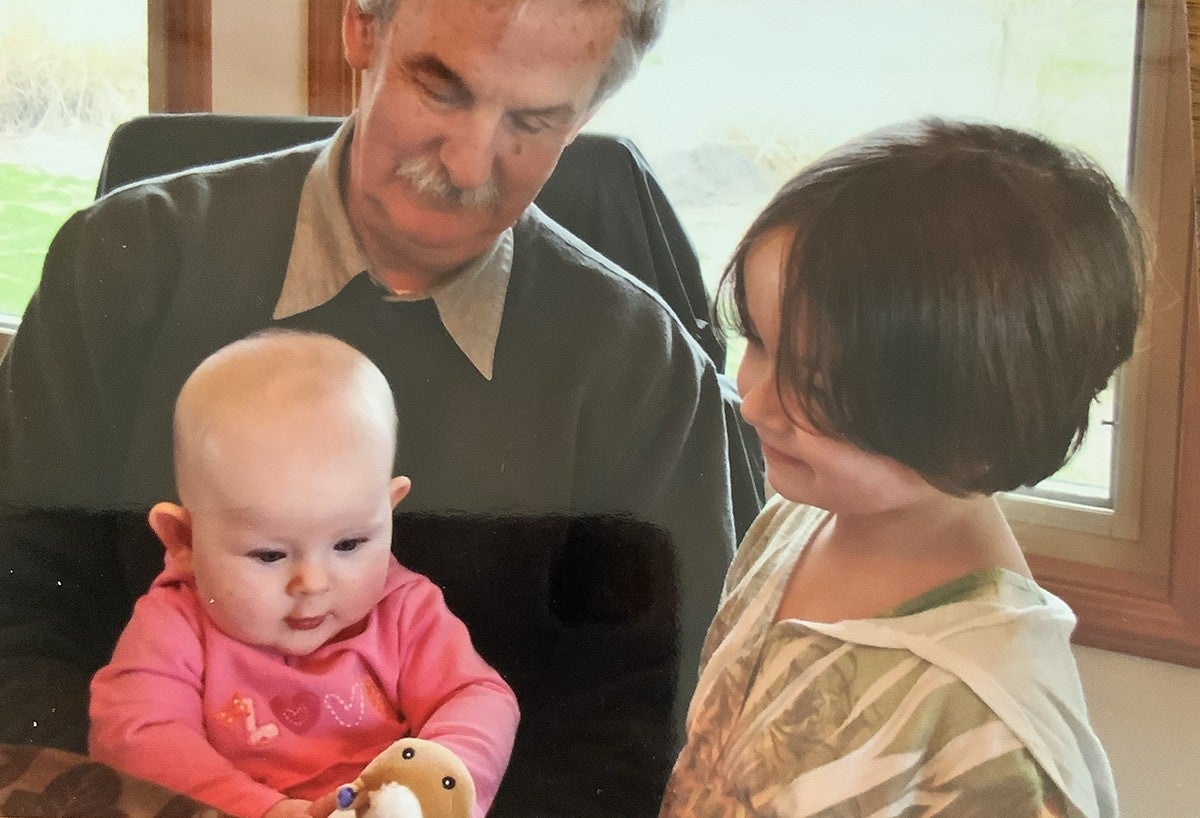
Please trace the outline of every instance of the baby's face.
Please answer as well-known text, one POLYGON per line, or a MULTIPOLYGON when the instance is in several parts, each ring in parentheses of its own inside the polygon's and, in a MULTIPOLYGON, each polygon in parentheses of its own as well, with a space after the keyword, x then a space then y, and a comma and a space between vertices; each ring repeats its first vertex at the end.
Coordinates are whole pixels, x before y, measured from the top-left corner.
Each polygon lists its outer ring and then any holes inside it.
POLYGON ((211 618, 222 631, 239 641, 298 657, 312 652, 346 629, 358 625, 381 599, 389 561, 393 507, 397 498, 388 441, 358 434, 347 424, 331 423, 325 428, 270 433, 250 430, 245 435, 224 435, 209 446, 196 498, 189 501, 193 535, 192 563, 197 590, 211 618))

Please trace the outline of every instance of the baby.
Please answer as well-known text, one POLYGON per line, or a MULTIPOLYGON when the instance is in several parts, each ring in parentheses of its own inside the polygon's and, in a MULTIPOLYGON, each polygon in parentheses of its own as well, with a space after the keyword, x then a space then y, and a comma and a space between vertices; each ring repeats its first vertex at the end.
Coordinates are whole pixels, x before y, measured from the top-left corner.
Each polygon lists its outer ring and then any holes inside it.
POLYGON ((856 815, 1112 816, 1117 809, 1108 761, 1091 727, 1068 638, 1076 621, 1068 606, 1036 584, 994 495, 1053 475, 1079 444, 1088 424, 1089 406, 1131 351, 1141 308, 1142 246, 1133 213, 1103 172, 1085 157, 1031 134, 990 125, 929 120, 862 137, 827 155, 784 186, 750 227, 725 275, 736 326, 748 340, 738 379, 743 414, 760 435, 774 496, 740 545, 702 654, 703 670, 688 714, 688 738, 671 777, 662 810, 663 817, 856 815))
POLYGON ((91 690, 89 751, 98 760, 246 818, 307 816, 311 802, 353 779, 373 757, 401 736, 416 736, 441 743, 463 759, 476 784, 476 815, 484 814, 494 797, 510 756, 519 715, 512 690, 474 650, 465 627, 445 606, 440 590, 429 580, 402 567, 391 553, 392 511, 411 486, 407 477, 392 477, 397 425, 393 397, 383 374, 360 352, 329 336, 274 330, 235 342, 208 357, 186 381, 177 400, 174 423, 176 480, 181 503, 159 502, 148 519, 166 549, 166 568, 139 601, 109 663, 96 674, 91 690))

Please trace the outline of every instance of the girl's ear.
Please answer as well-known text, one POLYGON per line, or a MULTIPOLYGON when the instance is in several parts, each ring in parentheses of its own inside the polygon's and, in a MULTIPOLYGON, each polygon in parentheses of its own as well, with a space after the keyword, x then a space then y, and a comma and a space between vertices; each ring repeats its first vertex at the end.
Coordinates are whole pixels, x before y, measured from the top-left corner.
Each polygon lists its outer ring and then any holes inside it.
POLYGON ((193 550, 192 536, 193 530, 190 515, 186 508, 176 504, 167 502, 160 502, 151 509, 148 516, 149 524, 165 547, 169 557, 185 572, 190 572, 193 550))
POLYGON ((393 510, 398 504, 408 493, 411 487, 411 483, 410 479, 404 476, 396 476, 390 482, 390 497, 393 510))

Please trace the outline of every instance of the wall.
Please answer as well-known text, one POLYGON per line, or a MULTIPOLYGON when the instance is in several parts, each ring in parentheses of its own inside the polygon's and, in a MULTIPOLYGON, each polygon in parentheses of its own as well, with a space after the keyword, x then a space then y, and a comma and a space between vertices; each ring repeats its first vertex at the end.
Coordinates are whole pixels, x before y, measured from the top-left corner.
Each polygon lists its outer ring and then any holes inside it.
POLYGON ((307 111, 307 4, 298 0, 212 0, 213 110, 226 113, 299 114, 307 111))
POLYGON ((1112 764, 1123 818, 1167 818, 1200 814, 1200 670, 1084 647, 1075 648, 1093 724, 1107 750, 1112 764))

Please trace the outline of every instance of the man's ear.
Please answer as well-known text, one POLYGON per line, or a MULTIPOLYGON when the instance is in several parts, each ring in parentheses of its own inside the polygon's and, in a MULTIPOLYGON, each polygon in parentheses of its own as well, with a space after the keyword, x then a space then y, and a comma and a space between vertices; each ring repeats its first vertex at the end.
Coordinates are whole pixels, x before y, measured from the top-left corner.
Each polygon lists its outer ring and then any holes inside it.
POLYGON ((394 509, 398 504, 408 493, 411 487, 411 480, 404 476, 398 476, 391 479, 389 488, 392 508, 394 509))
POLYGON ((160 502, 151 509, 148 516, 149 524, 163 544, 170 558, 183 570, 190 571, 192 556, 192 523, 188 509, 174 503, 160 502))
POLYGON ((375 52, 376 40, 380 33, 375 16, 362 11, 357 0, 346 0, 342 24, 342 34, 344 54, 347 63, 355 70, 364 70, 368 68, 375 52))

